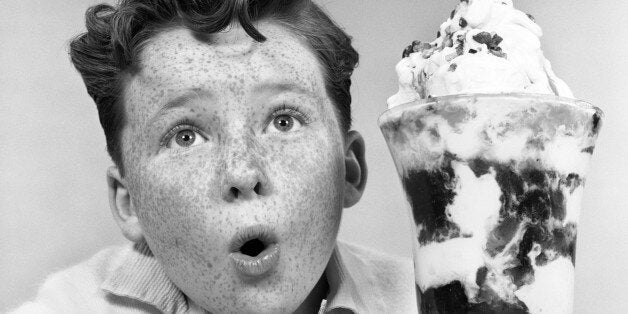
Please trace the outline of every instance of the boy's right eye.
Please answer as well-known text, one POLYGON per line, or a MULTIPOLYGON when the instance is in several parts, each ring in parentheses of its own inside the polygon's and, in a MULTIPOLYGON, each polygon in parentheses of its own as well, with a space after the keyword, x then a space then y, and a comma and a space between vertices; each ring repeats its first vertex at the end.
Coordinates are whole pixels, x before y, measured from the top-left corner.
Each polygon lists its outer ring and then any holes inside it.
POLYGON ((188 125, 179 125, 173 129, 166 135, 165 140, 165 147, 170 148, 186 148, 194 146, 201 144, 207 140, 200 133, 196 128, 188 125))

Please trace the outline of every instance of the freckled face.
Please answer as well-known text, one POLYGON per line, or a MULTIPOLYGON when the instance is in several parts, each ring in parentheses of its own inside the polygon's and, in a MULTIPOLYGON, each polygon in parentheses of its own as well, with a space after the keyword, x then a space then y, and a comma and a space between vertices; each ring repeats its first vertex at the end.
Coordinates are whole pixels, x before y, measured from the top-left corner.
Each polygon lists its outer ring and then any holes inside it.
POLYGON ((216 35, 211 44, 197 39, 187 29, 179 28, 164 31, 152 38, 142 52, 141 72, 130 79, 125 95, 127 122, 122 138, 126 174, 132 205, 138 216, 146 241, 172 281, 190 298, 207 310, 218 313, 237 312, 291 312, 304 300, 324 271, 334 246, 339 225, 343 199, 345 174, 342 136, 332 103, 326 93, 321 68, 314 55, 285 28, 272 24, 260 24, 259 29, 269 40, 257 44, 238 27, 216 35), (231 241, 238 232, 254 225, 261 225, 274 232, 280 251, 279 262, 264 276, 253 278, 241 275, 229 257, 231 241))

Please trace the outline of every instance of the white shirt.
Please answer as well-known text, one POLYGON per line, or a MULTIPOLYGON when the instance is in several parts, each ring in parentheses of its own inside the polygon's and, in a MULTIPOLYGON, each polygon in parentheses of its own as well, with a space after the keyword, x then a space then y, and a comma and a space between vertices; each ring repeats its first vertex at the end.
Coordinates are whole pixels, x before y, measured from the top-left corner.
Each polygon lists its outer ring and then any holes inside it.
MULTIPOLYGON (((161 266, 145 243, 139 243, 102 250, 87 261, 49 276, 40 289, 35 300, 24 304, 12 313, 119 313, 123 314, 140 313, 203 313, 202 309, 190 303, 184 295, 167 277, 161 266)), ((351 312, 356 313, 417 313, 415 286, 411 260, 391 256, 354 245, 338 242, 325 271, 330 289, 326 300, 322 302, 319 313, 351 312)))

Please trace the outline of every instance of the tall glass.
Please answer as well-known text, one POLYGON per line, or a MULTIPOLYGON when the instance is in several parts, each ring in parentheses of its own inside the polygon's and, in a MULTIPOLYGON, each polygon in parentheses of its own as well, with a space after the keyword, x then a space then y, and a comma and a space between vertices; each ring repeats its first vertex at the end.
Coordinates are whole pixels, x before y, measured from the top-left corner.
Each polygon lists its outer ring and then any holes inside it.
POLYGON ((417 299, 421 313, 572 313, 575 255, 578 221, 587 171, 601 124, 602 111, 582 101, 547 95, 519 94, 470 94, 432 98, 402 105, 383 112, 378 122, 386 140, 407 197, 414 221, 413 250, 417 299))

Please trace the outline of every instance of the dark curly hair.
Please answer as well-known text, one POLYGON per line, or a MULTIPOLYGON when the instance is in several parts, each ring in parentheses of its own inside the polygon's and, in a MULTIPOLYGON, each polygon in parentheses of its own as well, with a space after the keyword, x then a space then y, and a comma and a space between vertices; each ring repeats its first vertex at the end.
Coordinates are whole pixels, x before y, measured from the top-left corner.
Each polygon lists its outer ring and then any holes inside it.
POLYGON ((358 54, 352 46, 350 37, 318 6, 310 0, 189 0, 185 1, 169 0, 122 0, 115 6, 100 4, 89 8, 86 13, 86 32, 73 39, 70 44, 71 61, 83 78, 88 93, 96 103, 100 121, 105 133, 108 151, 114 163, 123 171, 123 161, 120 144, 120 134, 125 122, 122 96, 126 79, 139 71, 139 56, 144 44, 159 31, 176 26, 183 26, 198 34, 210 34, 222 31, 236 20, 253 40, 261 42, 267 40, 251 23, 255 21, 270 19, 286 27, 303 40, 313 52, 323 67, 327 93, 335 105, 341 128, 345 133, 351 128, 351 97, 350 92, 351 76, 358 62, 358 54))

